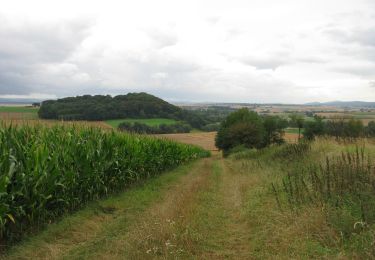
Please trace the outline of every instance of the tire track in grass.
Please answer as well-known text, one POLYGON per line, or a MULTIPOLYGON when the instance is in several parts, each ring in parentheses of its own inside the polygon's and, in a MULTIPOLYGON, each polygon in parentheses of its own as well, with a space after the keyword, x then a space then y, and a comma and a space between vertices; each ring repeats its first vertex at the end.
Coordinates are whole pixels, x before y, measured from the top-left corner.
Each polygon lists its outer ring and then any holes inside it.
POLYGON ((176 171, 171 172, 149 181, 150 183, 127 192, 117 197, 102 201, 97 206, 82 212, 78 212, 77 216, 68 217, 55 227, 30 242, 22 244, 10 255, 10 259, 168 259, 251 259, 250 234, 250 228, 246 219, 243 202, 246 193, 255 183, 252 177, 246 174, 242 174, 231 168, 230 162, 220 157, 218 153, 209 158, 203 159, 193 164, 181 167, 176 171))
POLYGON ((251 188, 252 183, 250 182, 251 178, 247 175, 235 172, 227 164, 226 159, 217 159, 213 167, 214 176, 211 187, 201 198, 200 205, 193 218, 194 225, 197 233, 201 235, 201 240, 199 244, 199 251, 193 256, 199 259, 251 259, 250 236, 250 230, 243 209, 243 200, 247 189, 251 188))
POLYGON ((64 259, 137 259, 174 258, 187 255, 194 251, 195 243, 191 239, 189 227, 189 216, 196 205, 196 196, 203 190, 208 188, 212 165, 212 158, 207 158, 200 161, 188 174, 184 176, 165 193, 162 200, 158 200, 143 212, 137 215, 134 222, 130 225, 127 223, 126 218, 119 216, 103 233, 81 246, 75 248, 64 254, 64 259))

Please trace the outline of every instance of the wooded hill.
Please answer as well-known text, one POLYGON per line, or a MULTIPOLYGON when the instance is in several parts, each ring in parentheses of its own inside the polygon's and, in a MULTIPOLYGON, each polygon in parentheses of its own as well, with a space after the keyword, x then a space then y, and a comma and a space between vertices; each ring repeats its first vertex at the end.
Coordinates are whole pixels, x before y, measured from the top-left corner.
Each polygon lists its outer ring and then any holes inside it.
POLYGON ((192 127, 201 128, 206 124, 211 122, 204 119, 199 115, 190 111, 185 110, 169 103, 155 96, 143 92, 141 93, 130 93, 126 95, 119 95, 114 97, 107 95, 97 95, 93 96, 89 95, 70 97, 54 100, 49 100, 42 102, 40 109, 38 113, 39 117, 45 119, 74 120, 103 120, 127 118, 167 118, 184 121, 188 122, 192 127))

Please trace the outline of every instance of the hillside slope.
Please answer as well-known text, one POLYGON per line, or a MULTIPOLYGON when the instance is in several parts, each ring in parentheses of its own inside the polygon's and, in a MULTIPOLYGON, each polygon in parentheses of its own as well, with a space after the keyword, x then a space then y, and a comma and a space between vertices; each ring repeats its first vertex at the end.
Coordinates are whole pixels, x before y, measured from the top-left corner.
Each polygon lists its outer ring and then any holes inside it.
POLYGON ((69 97, 56 100, 48 100, 43 102, 39 111, 39 117, 45 119, 83 120, 102 120, 122 118, 154 118, 158 117, 163 118, 182 118, 182 109, 152 95, 145 93, 130 93, 126 95, 119 95, 114 97, 107 95, 108 96, 98 95, 94 96, 88 95, 73 97, 69 97))

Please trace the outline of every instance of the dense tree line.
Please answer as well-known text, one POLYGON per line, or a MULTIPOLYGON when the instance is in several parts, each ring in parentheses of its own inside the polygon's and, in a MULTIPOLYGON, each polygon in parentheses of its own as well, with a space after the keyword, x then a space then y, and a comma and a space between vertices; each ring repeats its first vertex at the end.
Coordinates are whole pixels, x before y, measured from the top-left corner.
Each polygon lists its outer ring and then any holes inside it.
POLYGON ((216 146, 226 154, 232 149, 239 146, 242 146, 246 148, 262 148, 272 144, 279 144, 284 142, 283 136, 284 130, 287 126, 287 121, 277 116, 266 116, 262 117, 256 113, 245 108, 236 111, 227 116, 227 118, 221 123, 220 128, 217 134, 215 142, 216 146))
POLYGON ((129 132, 143 134, 159 134, 180 133, 187 133, 191 131, 191 126, 187 124, 183 124, 183 123, 167 125, 168 124, 162 124, 158 126, 149 126, 149 125, 137 122, 132 123, 126 122, 122 122, 118 127, 119 130, 129 132))
POLYGON ((124 118, 177 118, 183 117, 183 113, 182 109, 154 96, 144 93, 130 93, 126 95, 119 95, 114 97, 99 95, 94 96, 88 95, 73 97, 69 97, 56 100, 51 100, 42 102, 39 112, 39 118, 50 119, 75 120, 102 120, 124 118))
POLYGON ((336 138, 347 138, 370 137, 375 137, 375 122, 373 121, 369 122, 367 126, 364 126, 362 121, 357 119, 350 119, 340 118, 324 121, 321 117, 315 116, 313 121, 306 122, 304 125, 304 137, 311 140, 318 136, 326 135, 329 136, 333 136, 336 138))
MULTIPOLYGON (((128 118, 166 118, 184 121, 194 128, 203 129, 205 125, 216 123, 219 119, 222 112, 214 109, 207 113, 200 111, 192 111, 180 108, 152 95, 145 93, 130 93, 126 95, 119 95, 114 97, 107 95, 96 95, 94 96, 88 95, 73 97, 69 97, 56 100, 50 100, 42 102, 41 106, 38 113, 40 118, 47 119, 70 120, 87 120, 91 121, 102 120, 128 118)), ((212 125, 207 128, 213 129, 212 125)))

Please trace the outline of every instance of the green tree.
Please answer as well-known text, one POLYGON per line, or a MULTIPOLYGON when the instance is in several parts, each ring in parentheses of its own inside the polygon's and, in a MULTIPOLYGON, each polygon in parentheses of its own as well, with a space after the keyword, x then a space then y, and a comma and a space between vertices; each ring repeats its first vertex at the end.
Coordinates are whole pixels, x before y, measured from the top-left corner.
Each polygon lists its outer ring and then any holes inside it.
POLYGON ((261 117, 256 113, 244 108, 232 113, 222 122, 219 130, 217 134, 215 142, 216 146, 224 152, 224 155, 232 148, 239 145, 243 145, 247 148, 259 148, 264 145, 264 141, 265 131, 261 117))
POLYGON ((374 121, 370 121, 367 126, 366 129, 366 135, 370 137, 374 137, 375 135, 375 123, 374 121))
POLYGON ((323 121, 322 117, 316 116, 314 116, 314 121, 309 121, 305 122, 304 127, 304 138, 309 139, 307 140, 312 140, 316 137, 314 136, 324 135, 325 131, 325 125, 323 121))
POLYGON ((281 118, 277 116, 265 116, 263 120, 263 124, 265 129, 265 137, 264 139, 265 145, 269 145, 273 143, 275 143, 279 144, 284 142, 283 136, 284 134, 284 130, 287 126, 288 122, 284 119, 281 118))
POLYGON ((298 128, 298 139, 300 139, 301 135, 301 129, 303 128, 304 124, 304 116, 299 114, 294 113, 294 114, 289 115, 290 120, 292 125, 293 125, 298 128))

